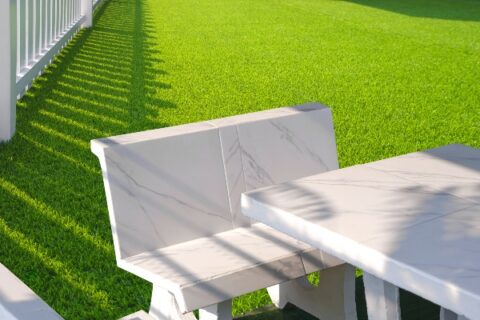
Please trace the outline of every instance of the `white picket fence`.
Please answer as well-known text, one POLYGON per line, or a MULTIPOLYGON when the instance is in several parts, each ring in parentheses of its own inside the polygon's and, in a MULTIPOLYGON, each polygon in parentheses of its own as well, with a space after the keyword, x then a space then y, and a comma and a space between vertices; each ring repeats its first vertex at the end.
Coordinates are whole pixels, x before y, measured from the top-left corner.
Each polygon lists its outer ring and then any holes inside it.
POLYGON ((45 68, 81 27, 90 27, 92 23, 93 9, 103 0, 0 0, 0 142, 9 140, 15 132, 16 112, 16 102, 31 85, 34 79, 42 73, 45 68))

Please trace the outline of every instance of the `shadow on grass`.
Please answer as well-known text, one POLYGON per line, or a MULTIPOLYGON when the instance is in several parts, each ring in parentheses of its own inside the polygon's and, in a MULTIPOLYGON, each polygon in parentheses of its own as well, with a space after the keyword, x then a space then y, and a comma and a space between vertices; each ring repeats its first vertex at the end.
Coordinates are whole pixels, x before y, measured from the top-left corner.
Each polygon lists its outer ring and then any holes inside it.
POLYGON ((150 285, 116 267, 104 191, 98 161, 90 152, 89 143, 90 139, 165 126, 154 119, 160 109, 176 107, 174 103, 160 99, 162 91, 171 87, 161 79, 167 72, 161 69, 160 52, 156 49, 154 25, 142 1, 110 0, 96 11, 94 28, 81 31, 67 46, 17 105, 17 134, 10 142, 0 146, 0 260, 66 319, 114 319, 142 308, 148 308, 151 291, 150 285))
POLYGON ((469 21, 480 21, 480 1, 474 0, 445 0, 441 1, 429 0, 407 0, 403 1, 387 0, 342 0, 349 2, 358 4, 364 6, 368 6, 409 16, 416 17, 448 20, 469 21))
MULTIPOLYGON (((402 317, 403 320, 438 320, 440 310, 438 306, 417 296, 403 290, 400 290, 400 298, 402 317)), ((270 306, 255 311, 249 314, 236 318, 236 320, 315 320, 318 319, 292 306, 286 309, 281 311, 270 306)), ((362 277, 356 278, 356 294, 357 314, 358 320, 368 320, 365 298, 363 281, 362 277)))

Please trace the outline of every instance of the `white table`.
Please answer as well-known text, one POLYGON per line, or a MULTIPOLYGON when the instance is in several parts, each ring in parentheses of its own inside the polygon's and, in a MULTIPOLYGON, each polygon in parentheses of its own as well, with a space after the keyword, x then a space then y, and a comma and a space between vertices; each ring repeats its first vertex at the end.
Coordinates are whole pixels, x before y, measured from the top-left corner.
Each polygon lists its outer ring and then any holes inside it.
POLYGON ((460 145, 451 145, 439 148, 324 173, 246 193, 242 196, 242 209, 244 214, 335 256, 351 264, 363 269, 369 319, 399 319, 398 300, 398 287, 414 293, 442 306, 442 318, 446 319, 465 318, 472 320, 480 320, 480 150, 460 145))

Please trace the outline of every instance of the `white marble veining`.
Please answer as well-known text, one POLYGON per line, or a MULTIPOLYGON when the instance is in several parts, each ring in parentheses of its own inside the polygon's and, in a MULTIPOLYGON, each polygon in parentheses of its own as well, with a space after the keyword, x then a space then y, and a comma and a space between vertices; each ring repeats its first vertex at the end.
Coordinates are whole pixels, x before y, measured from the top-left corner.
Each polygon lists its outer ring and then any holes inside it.
POLYGON ((102 168, 117 258, 122 259, 144 252, 211 235, 237 227, 248 226, 252 222, 241 214, 240 205, 241 193, 252 189, 286 181, 308 175, 314 172, 321 172, 338 167, 331 113, 329 109, 319 104, 307 104, 302 106, 282 108, 238 116, 96 140, 92 140, 92 150, 99 158, 102 168))
POLYGON ((312 174, 338 168, 332 117, 329 109, 319 104, 308 104, 300 106, 276 109, 250 114, 92 141, 92 151, 98 156, 102 169, 118 265, 123 268, 164 288, 172 293, 182 312, 204 307, 245 293, 299 277, 322 268, 336 266, 343 262, 269 228, 252 225, 251 220, 241 214, 240 200, 243 192, 312 174))
POLYGON ((64 318, 59 315, 8 269, 4 265, 0 264, 0 319, 5 320, 60 320, 64 318))
POLYGON ((251 223, 250 219, 241 214, 241 194, 246 191, 245 178, 243 167, 242 145, 241 144, 238 135, 238 128, 234 125, 219 127, 219 135, 221 143, 223 155, 227 185, 227 189, 229 193, 230 211, 232 214, 233 227, 242 227, 250 225, 251 223))
POLYGON ((243 212, 248 216, 357 266, 374 275, 441 305, 472 320, 480 319, 480 206, 478 200, 480 169, 480 150, 458 145, 444 147, 320 174, 281 184, 244 194, 242 201, 243 212))
POLYGON ((480 155, 476 149, 467 147, 460 145, 449 145, 442 148, 413 153, 391 159, 378 161, 367 165, 378 170, 384 171, 390 174, 425 185, 440 191, 444 191, 465 199, 480 203, 480 155))
POLYGON ((107 177, 111 199, 110 205, 114 215, 112 221, 114 233, 120 248, 120 257, 124 258, 143 252, 210 235, 231 229, 232 225, 219 139, 217 130, 210 129, 199 132, 182 134, 140 143, 131 143, 124 147, 105 148, 103 152, 107 164, 104 173, 107 177))
POLYGON ((336 153, 328 150, 336 150, 331 117, 327 116, 329 110, 325 108, 324 112, 316 112, 302 113, 296 116, 275 118, 264 122, 251 122, 237 126, 242 154, 245 182, 247 190, 251 190, 270 185, 288 181, 296 178, 339 168, 336 153))
POLYGON ((304 269, 295 267, 302 264, 299 252, 312 250, 308 246, 261 224, 257 224, 246 228, 238 228, 209 237, 205 237, 133 256, 123 261, 121 266, 153 283, 160 284, 170 291, 180 293, 185 297, 186 306, 179 306, 187 310, 192 310, 205 306, 208 301, 222 301, 235 296, 235 292, 241 287, 247 292, 301 276, 305 274, 304 269), (224 277, 230 274, 235 274, 234 283, 226 283, 224 277), (199 288, 206 292, 201 295, 197 295, 199 288), (281 259, 282 263, 277 265, 273 263, 281 259))
POLYGON ((240 199, 243 192, 287 181, 312 174, 337 169, 338 165, 332 117, 329 109, 317 104, 307 104, 294 108, 283 108, 209 121, 209 123, 219 128, 230 199, 234 226, 244 226, 250 223, 241 213, 240 199))

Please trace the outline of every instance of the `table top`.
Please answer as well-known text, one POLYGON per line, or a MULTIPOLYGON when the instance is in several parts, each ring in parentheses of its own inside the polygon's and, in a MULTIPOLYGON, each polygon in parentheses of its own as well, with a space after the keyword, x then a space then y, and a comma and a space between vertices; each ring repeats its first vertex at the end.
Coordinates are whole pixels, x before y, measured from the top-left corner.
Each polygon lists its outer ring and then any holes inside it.
POLYGON ((244 214, 335 256, 372 274, 473 320, 480 319, 480 150, 461 145, 449 145, 444 147, 409 154, 375 162, 332 171, 242 194, 242 209, 244 214))

